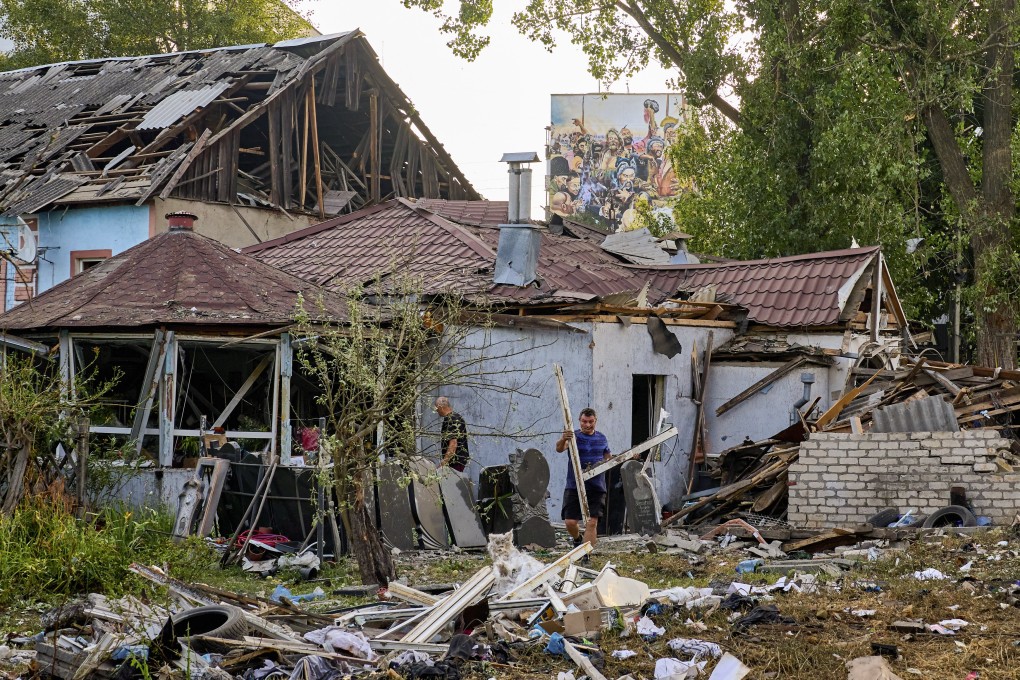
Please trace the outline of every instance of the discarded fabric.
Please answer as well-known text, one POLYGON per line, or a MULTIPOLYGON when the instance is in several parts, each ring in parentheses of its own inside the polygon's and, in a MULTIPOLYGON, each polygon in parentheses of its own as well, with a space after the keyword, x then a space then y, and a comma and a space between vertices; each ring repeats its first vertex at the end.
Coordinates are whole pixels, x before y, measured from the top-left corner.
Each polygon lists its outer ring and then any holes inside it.
POLYGON ((665 634, 665 628, 657 626, 651 619, 646 616, 637 621, 636 628, 638 634, 644 637, 657 637, 665 634))
POLYGON ((723 653, 721 648, 718 644, 698 639, 675 638, 666 643, 672 651, 693 655, 696 658, 717 658, 721 657, 723 653))

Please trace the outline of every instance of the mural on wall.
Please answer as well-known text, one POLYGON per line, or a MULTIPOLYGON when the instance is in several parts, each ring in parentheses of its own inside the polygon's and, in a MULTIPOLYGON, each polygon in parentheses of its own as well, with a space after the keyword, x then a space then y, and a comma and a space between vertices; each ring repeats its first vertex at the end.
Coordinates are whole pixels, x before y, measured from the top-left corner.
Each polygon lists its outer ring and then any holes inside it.
POLYGON ((683 97, 678 94, 588 94, 584 95, 552 95, 551 122, 548 132, 546 156, 549 209, 552 213, 611 232, 624 231, 635 227, 636 203, 644 197, 654 209, 666 207, 666 200, 678 192, 677 179, 665 150, 674 139, 684 110, 683 97))

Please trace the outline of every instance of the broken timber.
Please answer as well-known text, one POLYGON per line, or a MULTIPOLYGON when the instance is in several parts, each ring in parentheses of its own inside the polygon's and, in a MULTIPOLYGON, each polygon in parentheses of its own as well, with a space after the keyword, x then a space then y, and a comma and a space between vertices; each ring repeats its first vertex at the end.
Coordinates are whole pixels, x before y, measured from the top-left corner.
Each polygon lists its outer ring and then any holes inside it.
MULTIPOLYGON (((580 458, 575 438, 571 437, 567 442, 572 467, 575 478, 582 518, 586 523, 590 515, 580 458)), ((574 430, 568 396, 562 371, 558 364, 553 364, 554 370, 557 379, 565 429, 573 434, 574 430)))
POLYGON ((626 451, 615 456, 606 461, 583 472, 582 478, 587 481, 632 459, 637 458, 644 452, 661 444, 678 435, 678 429, 674 426, 667 430, 626 451))
POLYGON ((526 594, 536 589, 552 578, 562 569, 590 552, 594 549, 588 541, 566 553, 526 581, 499 599, 500 602, 505 602, 526 594))

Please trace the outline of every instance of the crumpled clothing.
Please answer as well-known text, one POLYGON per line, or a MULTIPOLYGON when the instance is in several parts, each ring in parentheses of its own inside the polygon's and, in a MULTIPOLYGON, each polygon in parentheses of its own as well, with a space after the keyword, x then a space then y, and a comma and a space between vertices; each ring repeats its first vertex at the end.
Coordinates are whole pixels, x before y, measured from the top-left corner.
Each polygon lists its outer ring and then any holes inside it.
POLYGON ((724 610, 742 611, 746 611, 754 608, 758 603, 757 599, 741 594, 737 592, 733 592, 724 599, 720 604, 720 608, 724 610))
POLYGON ((755 625, 768 624, 784 624, 788 625, 797 624, 793 618, 782 615, 776 605, 760 605, 752 610, 747 614, 734 622, 734 629, 738 631, 743 631, 755 625))
POLYGON ((374 661, 377 657, 371 648, 368 638, 361 632, 349 632, 337 626, 331 625, 321 629, 307 632, 303 637, 307 640, 326 648, 327 643, 335 650, 342 650, 356 657, 370 661, 374 661))
POLYGON ((456 659, 469 660, 485 656, 485 646, 480 644, 468 634, 457 634, 451 638, 444 660, 456 659))
POLYGON ((697 658, 720 658, 723 652, 721 648, 718 644, 698 639, 675 638, 669 641, 667 644, 671 650, 685 654, 689 654, 697 658))
POLYGON ((432 662, 431 656, 427 653, 415 650, 406 650, 390 661, 390 666, 395 668, 412 663, 417 663, 432 662))
POLYGON ((429 662, 413 663, 399 669, 406 680, 432 679, 447 680, 460 680, 460 669, 455 661, 441 661, 434 663, 429 662))

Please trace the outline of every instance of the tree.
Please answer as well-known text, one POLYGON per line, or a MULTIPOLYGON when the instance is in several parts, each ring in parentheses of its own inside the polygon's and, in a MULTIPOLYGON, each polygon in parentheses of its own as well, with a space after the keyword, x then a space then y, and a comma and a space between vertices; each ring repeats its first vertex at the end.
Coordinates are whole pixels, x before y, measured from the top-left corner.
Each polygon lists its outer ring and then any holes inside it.
POLYGON ((296 329, 298 366, 320 388, 316 400, 327 423, 322 443, 331 463, 326 480, 340 501, 340 512, 363 582, 385 584, 395 575, 391 556, 382 541, 367 501, 382 461, 400 463, 422 455, 418 452, 425 441, 436 441, 436 433, 423 429, 419 413, 440 390, 454 386, 493 391, 517 391, 496 384, 491 373, 511 373, 505 362, 518 351, 514 343, 488 342, 470 352, 457 351, 471 334, 488 326, 488 315, 479 312, 469 313, 458 297, 424 297, 422 282, 393 271, 365 288, 353 287, 343 293, 347 301, 348 319, 323 323, 313 301, 302 302, 296 329))
MULTIPOLYGON (((587 54, 591 75, 609 81, 638 71, 653 60, 677 72, 675 84, 694 106, 714 108, 727 125, 715 121, 705 131, 713 138, 695 143, 724 155, 708 158, 697 184, 712 200, 688 200, 677 217, 698 220, 762 256, 812 250, 822 243, 864 232, 861 241, 885 245, 897 276, 928 274, 917 288, 917 299, 934 279, 951 280, 961 258, 951 235, 958 228, 974 262, 972 299, 980 363, 1015 367, 1020 263, 1013 247, 1019 234, 1014 214, 1018 173, 1012 153, 1017 124, 1015 56, 1018 24, 1015 0, 992 0, 980 3, 910 0, 858 3, 831 0, 578 0, 568 5, 556 0, 529 0, 512 20, 520 31, 551 49, 563 34, 587 54), (906 238, 927 238, 942 248, 906 258, 906 238)), ((456 52, 470 59, 488 42, 480 33, 492 16, 492 0, 462 0, 459 14, 444 15, 441 0, 404 0, 404 4, 438 14, 456 52)))
POLYGON ((15 44, 3 65, 9 69, 63 61, 172 52, 260 42, 272 42, 301 35, 312 27, 288 4, 292 0, 0 0, 0 14, 3 18, 0 35, 15 44))

